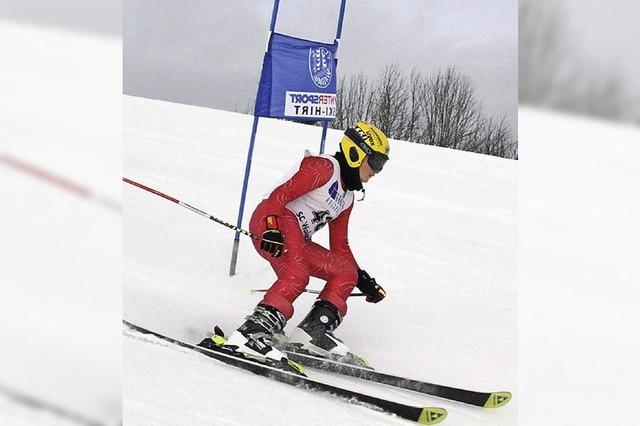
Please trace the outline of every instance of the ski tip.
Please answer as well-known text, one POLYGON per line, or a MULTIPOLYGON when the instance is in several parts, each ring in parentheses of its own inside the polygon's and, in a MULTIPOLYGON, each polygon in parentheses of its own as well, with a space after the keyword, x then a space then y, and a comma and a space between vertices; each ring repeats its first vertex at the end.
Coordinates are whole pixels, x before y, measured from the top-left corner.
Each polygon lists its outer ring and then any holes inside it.
POLYGON ((418 419, 418 423, 426 425, 433 425, 439 423, 445 419, 447 415, 447 411, 444 408, 428 407, 423 409, 418 419))
POLYGON ((513 395, 509 392, 494 392, 488 398, 484 405, 485 408, 496 408, 501 407, 507 404, 511 399, 513 395))

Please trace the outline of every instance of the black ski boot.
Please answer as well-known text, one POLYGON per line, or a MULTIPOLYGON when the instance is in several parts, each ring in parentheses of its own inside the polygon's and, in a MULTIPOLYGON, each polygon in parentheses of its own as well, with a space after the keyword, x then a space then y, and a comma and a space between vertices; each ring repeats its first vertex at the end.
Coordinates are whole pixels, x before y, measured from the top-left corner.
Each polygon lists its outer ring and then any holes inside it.
POLYGON ((332 303, 318 298, 309 313, 292 333, 288 340, 287 347, 293 351, 322 357, 350 364, 364 367, 368 367, 368 363, 363 359, 353 354, 348 347, 338 338, 333 335, 333 331, 339 326, 342 321, 342 317, 337 308, 332 303))
POLYGON ((216 330, 215 335, 202 341, 199 346, 207 347, 212 344, 222 349, 226 349, 235 355, 239 355, 245 358, 253 359, 271 366, 304 375, 302 367, 298 364, 288 359, 284 353, 273 346, 272 339, 273 334, 281 332, 286 324, 286 319, 283 314, 271 306, 263 305, 258 305, 252 314, 246 317, 246 321, 226 339, 218 333, 222 331, 216 330))

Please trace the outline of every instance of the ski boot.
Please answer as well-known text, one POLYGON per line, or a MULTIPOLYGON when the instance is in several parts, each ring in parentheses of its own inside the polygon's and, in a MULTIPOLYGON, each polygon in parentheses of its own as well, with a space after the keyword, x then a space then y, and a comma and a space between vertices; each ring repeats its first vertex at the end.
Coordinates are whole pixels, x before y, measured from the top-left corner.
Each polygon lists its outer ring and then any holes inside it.
POLYGON ((366 360, 352 353, 347 345, 338 338, 334 336, 333 331, 339 326, 342 321, 342 317, 337 308, 332 303, 318 298, 309 313, 292 333, 287 342, 286 348, 292 352, 296 352, 325 358, 348 364, 367 368, 371 368, 366 360))
POLYGON ((216 326, 213 337, 204 339, 198 346, 211 348, 211 344, 236 356, 257 361, 273 367, 305 376, 302 366, 287 358, 286 354, 274 347, 271 339, 274 333, 280 332, 286 324, 286 319, 283 314, 274 308, 266 305, 258 305, 252 314, 246 317, 246 321, 226 339, 221 330, 216 326))

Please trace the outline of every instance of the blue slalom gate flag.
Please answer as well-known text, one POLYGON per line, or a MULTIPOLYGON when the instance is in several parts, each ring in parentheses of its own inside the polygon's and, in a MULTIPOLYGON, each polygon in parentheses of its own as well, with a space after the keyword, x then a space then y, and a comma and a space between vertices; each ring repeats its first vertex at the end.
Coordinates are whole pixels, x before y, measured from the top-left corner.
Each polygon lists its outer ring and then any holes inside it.
POLYGON ((264 59, 254 114, 256 116, 313 121, 328 121, 335 119, 336 95, 336 60, 337 43, 329 44, 306 40, 272 32, 264 59))

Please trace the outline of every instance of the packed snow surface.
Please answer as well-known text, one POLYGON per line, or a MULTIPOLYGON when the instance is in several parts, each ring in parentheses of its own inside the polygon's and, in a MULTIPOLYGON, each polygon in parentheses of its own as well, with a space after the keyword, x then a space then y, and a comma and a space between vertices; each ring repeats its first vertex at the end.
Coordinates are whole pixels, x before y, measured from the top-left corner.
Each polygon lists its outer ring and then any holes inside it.
MULTIPOLYGON (((336 334, 379 370, 426 381, 482 391, 517 390, 517 337, 516 257, 517 240, 517 161, 391 140, 390 160, 383 171, 366 184, 367 198, 354 206, 349 229, 350 243, 357 260, 388 292, 387 299, 372 305, 357 297, 350 301, 348 314, 336 334)), ((254 250, 248 238, 242 236, 236 277, 228 274, 234 232, 166 200, 124 183, 124 319, 176 338, 196 343, 216 325, 231 333, 261 298, 247 293, 250 288, 268 288, 276 277, 269 265, 254 250)), ((123 412, 125 424, 306 425, 342 425, 407 424, 406 420, 259 377, 185 350, 124 334, 123 412)), ((124 175, 192 205, 230 223, 236 222, 253 116, 132 97, 124 97, 124 175)), ((322 128, 261 118, 255 145, 243 225, 247 225, 252 209, 301 157, 305 149, 318 153, 322 128)), ((517 392, 508 406, 495 410, 487 410, 414 393, 310 371, 315 377, 360 391, 416 405, 445 407, 449 412, 446 425, 513 425, 517 423, 517 392)), ((314 302, 314 296, 304 293, 295 303, 296 311, 286 330, 294 328, 314 302)), ((326 153, 336 152, 341 135, 340 131, 328 130, 326 153)), ((328 246, 328 229, 315 234, 315 241, 328 246)), ((313 277, 308 288, 320 289, 323 283, 313 277)))
POLYGON ((118 94, 121 87, 121 43, 114 39, 4 21, 0 26, 3 56, 3 77, 0 81, 0 91, 4 100, 0 109, 0 193, 2 210, 0 224, 0 406, 0 425, 36 424, 41 425, 70 422, 43 409, 35 410, 7 394, 15 394, 95 422, 119 423, 121 412, 121 335, 118 325, 121 314, 121 217, 117 208, 105 208, 92 197, 84 198, 34 170, 84 188, 118 206, 121 187, 117 179, 120 170, 121 104, 118 94), (10 165, 3 158, 16 159, 33 169, 30 173, 10 165))

